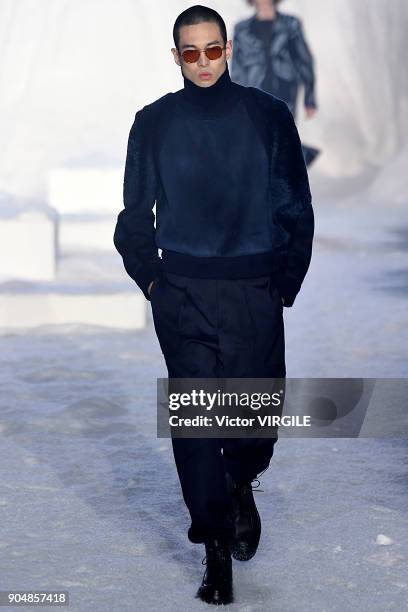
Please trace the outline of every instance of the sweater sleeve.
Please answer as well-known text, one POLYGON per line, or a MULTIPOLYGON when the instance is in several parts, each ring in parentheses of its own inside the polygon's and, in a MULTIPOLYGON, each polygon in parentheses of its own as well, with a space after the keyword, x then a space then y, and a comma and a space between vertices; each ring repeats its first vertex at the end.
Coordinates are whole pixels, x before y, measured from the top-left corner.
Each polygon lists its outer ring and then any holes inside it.
POLYGON ((287 253, 283 268, 277 279, 277 287, 280 294, 284 299, 284 307, 291 307, 300 289, 309 267, 312 254, 312 247, 314 232, 314 216, 307 172, 299 136, 293 117, 286 104, 283 104, 279 131, 280 135, 276 147, 276 178, 275 187, 278 191, 276 195, 280 204, 276 212, 275 220, 289 235, 287 253))
POLYGON ((315 92, 315 78, 314 59, 307 43, 304 35, 302 22, 297 18, 294 22, 294 30, 290 42, 290 48, 301 80, 304 86, 304 103, 306 107, 317 107, 315 92))
POLYGON ((123 186, 123 193, 124 209, 118 214, 113 240, 116 248, 122 257, 125 270, 141 289, 147 300, 151 300, 148 291, 148 286, 160 273, 160 260, 155 240, 155 233, 153 208, 155 203, 157 188, 157 180, 151 147, 152 133, 148 131, 145 108, 136 113, 134 121, 129 134, 123 186))

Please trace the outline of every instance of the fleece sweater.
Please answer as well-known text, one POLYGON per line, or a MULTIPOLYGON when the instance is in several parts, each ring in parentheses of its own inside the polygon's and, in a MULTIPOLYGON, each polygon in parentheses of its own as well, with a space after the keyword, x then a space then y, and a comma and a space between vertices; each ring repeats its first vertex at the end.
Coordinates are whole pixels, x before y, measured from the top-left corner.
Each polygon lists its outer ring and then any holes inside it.
POLYGON ((123 258, 125 268, 149 300, 148 285, 164 271, 193 277, 212 278, 242 278, 273 275, 286 306, 292 306, 310 263, 314 225, 310 191, 299 138, 292 116, 283 101, 254 88, 246 88, 232 82, 226 65, 226 70, 213 86, 201 88, 185 77, 183 90, 165 96, 137 112, 129 136, 124 181, 124 209, 119 213, 114 236, 115 246, 123 258), (156 203, 156 219, 151 210, 156 203))

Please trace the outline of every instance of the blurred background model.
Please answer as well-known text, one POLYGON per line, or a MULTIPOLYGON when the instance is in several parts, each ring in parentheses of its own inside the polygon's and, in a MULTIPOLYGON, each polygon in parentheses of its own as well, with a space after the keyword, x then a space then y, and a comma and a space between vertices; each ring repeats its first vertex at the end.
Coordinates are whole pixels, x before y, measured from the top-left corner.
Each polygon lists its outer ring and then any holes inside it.
MULTIPOLYGON (((234 29, 233 46, 234 50, 231 67, 232 80, 243 85, 257 87, 285 101, 296 119, 297 102, 300 86, 304 87, 304 105, 307 118, 313 117, 317 109, 315 89, 315 73, 313 57, 305 38, 301 21, 298 17, 280 12, 277 7, 281 0, 247 0, 247 3, 255 7, 255 14, 237 23, 234 29)), ((307 165, 311 164, 319 153, 318 149, 303 144, 303 151, 307 165)))

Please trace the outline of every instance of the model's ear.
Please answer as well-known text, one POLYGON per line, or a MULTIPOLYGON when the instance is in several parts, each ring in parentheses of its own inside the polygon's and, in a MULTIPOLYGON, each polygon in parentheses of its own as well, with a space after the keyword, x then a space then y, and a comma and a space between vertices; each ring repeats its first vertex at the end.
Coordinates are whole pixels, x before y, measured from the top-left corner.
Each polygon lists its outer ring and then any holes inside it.
POLYGON ((233 50, 233 44, 232 40, 228 40, 226 43, 226 59, 228 60, 231 58, 233 50))
POLYGON ((175 63, 180 66, 181 65, 180 60, 179 54, 177 48, 172 48, 171 51, 173 55, 175 63))

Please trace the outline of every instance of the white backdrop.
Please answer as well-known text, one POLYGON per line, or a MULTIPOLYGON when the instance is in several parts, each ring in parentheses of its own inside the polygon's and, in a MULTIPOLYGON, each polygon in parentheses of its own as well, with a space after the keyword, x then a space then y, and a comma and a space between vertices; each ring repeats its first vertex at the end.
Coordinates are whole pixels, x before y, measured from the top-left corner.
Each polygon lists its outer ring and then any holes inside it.
MULTIPOLYGON (((0 189, 18 195, 45 197, 48 168, 58 165, 123 164, 128 133, 136 110, 142 105, 183 86, 180 71, 170 55, 172 26, 178 13, 193 3, 180 0, 0 0, 0 130, 2 135, 0 153, 0 189)), ((305 141, 323 146, 324 152, 315 170, 331 176, 355 175, 367 168, 380 168, 399 152, 408 140, 408 72, 405 67, 406 51, 404 40, 408 24, 408 2, 404 0, 287 0, 281 9, 303 17, 308 40, 316 57, 320 111, 317 119, 299 125, 305 141)), ((243 0, 225 0, 207 3, 224 15, 231 37, 233 23, 253 12, 243 0)))

